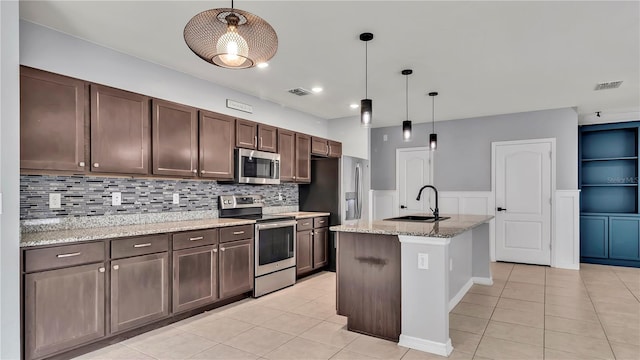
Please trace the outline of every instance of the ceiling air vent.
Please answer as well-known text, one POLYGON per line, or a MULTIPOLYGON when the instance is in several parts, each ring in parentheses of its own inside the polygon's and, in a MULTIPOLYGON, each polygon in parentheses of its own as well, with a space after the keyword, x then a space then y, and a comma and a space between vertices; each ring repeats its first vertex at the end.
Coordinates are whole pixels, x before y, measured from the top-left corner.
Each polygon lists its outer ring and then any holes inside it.
POLYGON ((313 93, 309 90, 299 87, 300 88, 296 88, 288 90, 288 92, 298 96, 303 96, 312 94, 313 93))
POLYGON ((594 91, 595 90, 599 90, 614 89, 619 88, 623 81, 615 81, 611 82, 607 82, 601 83, 596 84, 594 91))

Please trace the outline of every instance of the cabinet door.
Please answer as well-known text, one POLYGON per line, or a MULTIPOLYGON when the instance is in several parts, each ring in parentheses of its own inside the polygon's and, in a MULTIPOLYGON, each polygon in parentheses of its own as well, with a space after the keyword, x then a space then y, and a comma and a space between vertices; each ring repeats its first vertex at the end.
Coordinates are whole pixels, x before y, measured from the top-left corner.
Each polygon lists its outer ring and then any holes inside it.
POLYGON ((150 133, 149 99, 145 96, 120 90, 91 84, 91 170, 98 172, 144 174, 149 174, 150 133))
POLYGON ((168 261, 168 253, 161 253, 111 261, 111 332, 114 333, 133 328, 167 316, 169 312, 168 261))
POLYGON ((24 307, 25 321, 24 325, 25 359, 41 358, 105 336, 105 269, 103 263, 99 263, 25 275, 24 283, 25 293, 24 307))
POLYGON ((272 126, 262 125, 258 125, 258 150, 268 152, 277 152, 277 128, 272 126))
POLYGON ((324 228, 314 229, 313 244, 314 249, 313 254, 313 265, 314 269, 324 266, 328 264, 328 228, 324 228))
POLYGON ((200 111, 200 140, 199 144, 200 148, 200 176, 205 178, 222 179, 233 179, 234 171, 234 163, 233 159, 234 147, 234 134, 235 120, 230 117, 206 111, 200 111))
POLYGON ((235 146, 240 148, 257 149, 257 123, 246 120, 240 119, 236 119, 236 141, 235 146))
POLYGON ((295 149, 296 151, 295 142, 295 133, 291 131, 280 129, 278 129, 278 149, 280 156, 280 180, 284 182, 286 181, 290 182, 294 181, 295 171, 295 149))
POLYGON ((300 275, 308 272, 313 269, 313 230, 306 230, 304 231, 298 231, 296 234, 296 264, 297 274, 300 275))
POLYGON ((327 156, 328 154, 328 142, 327 140, 322 138, 312 137, 311 146, 311 153, 314 155, 323 156, 327 156))
POLYGON ((311 179, 310 168, 311 154, 311 137, 307 135, 301 134, 296 133, 296 170, 295 181, 301 183, 310 183, 311 179))
POLYGON ((334 158, 338 158, 342 156, 342 143, 333 141, 328 141, 328 156, 334 158))
POLYGON ((24 169, 33 169, 83 171, 85 167, 85 107, 88 103, 86 97, 85 82, 71 78, 29 68, 21 67, 20 80, 20 167, 24 169))
POLYGON ((640 260, 640 249, 639 245, 640 239, 640 219, 627 217, 609 217, 609 258, 613 259, 632 260, 640 260))
POLYGON ((197 109, 161 100, 153 99, 152 104, 152 143, 153 155, 152 159, 153 169, 153 174, 164 175, 173 175, 185 177, 193 177, 197 175, 198 157, 198 124, 197 109))
POLYGON ((247 292, 253 289, 254 276, 253 265, 254 261, 253 241, 250 239, 220 244, 220 297, 225 298, 247 292))
POLYGON ((580 235, 581 239, 580 243, 581 253, 581 257, 604 258, 608 258, 608 244, 609 240, 608 237, 609 233, 608 228, 608 217, 594 216, 580 216, 580 235))
POLYGON ((173 313, 195 308, 212 302, 218 299, 218 245, 212 245, 182 250, 173 252, 173 313))

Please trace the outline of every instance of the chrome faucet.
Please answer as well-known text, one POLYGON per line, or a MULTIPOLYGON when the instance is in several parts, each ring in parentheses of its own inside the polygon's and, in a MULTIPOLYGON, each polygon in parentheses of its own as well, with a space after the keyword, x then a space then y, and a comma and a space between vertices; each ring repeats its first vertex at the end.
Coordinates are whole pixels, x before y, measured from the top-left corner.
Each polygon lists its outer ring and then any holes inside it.
POLYGON ((435 194, 435 209, 431 209, 435 218, 436 222, 439 218, 438 199, 438 192, 436 188, 434 186, 430 185, 424 185, 419 191, 418 195, 416 199, 418 201, 420 201, 422 192, 425 188, 431 188, 434 190, 435 194))

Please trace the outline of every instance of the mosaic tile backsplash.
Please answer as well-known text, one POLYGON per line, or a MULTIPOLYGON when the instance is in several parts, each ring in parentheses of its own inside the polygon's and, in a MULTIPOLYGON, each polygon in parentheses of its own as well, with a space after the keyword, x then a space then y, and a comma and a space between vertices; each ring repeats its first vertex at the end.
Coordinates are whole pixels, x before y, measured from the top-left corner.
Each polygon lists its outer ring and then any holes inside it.
POLYGON ((266 206, 298 206, 298 184, 257 185, 223 184, 211 181, 123 178, 75 176, 26 175, 22 175, 20 181, 20 220, 71 217, 136 214, 144 214, 170 212, 217 210, 218 195, 229 194, 261 194, 264 198, 266 206), (61 193, 61 209, 49 209, 49 193, 61 193), (122 204, 118 206, 111 206, 111 192, 122 192, 122 204), (180 203, 176 205, 172 203, 174 193, 179 193, 180 203))

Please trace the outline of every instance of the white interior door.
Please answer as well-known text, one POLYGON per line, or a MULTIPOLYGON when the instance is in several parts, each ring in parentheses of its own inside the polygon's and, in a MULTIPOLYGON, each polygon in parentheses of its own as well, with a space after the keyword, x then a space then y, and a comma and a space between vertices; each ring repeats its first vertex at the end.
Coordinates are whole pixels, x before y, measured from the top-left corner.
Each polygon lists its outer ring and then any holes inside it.
POLYGON ((550 265, 551 221, 552 165, 552 140, 545 140, 533 141, 494 143, 494 147, 496 214, 496 260, 545 265, 550 265))
POLYGON ((411 148, 407 149, 397 149, 397 174, 396 178, 397 182, 398 200, 400 208, 399 215, 429 212, 432 189, 425 190, 420 201, 415 200, 419 190, 423 185, 432 184, 431 157, 431 152, 426 148, 411 148))

